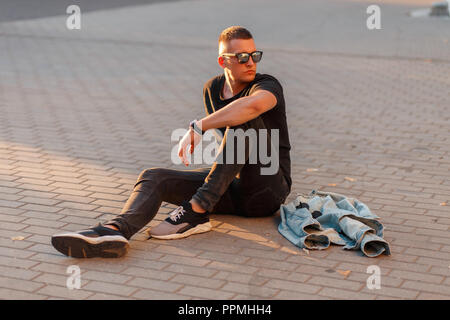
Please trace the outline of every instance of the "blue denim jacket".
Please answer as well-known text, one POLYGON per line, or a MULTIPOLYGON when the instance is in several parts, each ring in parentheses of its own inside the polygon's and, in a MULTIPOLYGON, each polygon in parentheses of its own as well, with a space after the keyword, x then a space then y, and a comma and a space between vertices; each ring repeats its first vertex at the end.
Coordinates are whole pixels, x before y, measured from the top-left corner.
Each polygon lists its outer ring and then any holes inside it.
POLYGON ((339 194, 314 190, 307 196, 299 195, 295 200, 288 204, 280 207, 281 222, 278 227, 278 231, 286 238, 298 247, 310 249, 327 249, 331 243, 344 246, 344 249, 360 249, 367 257, 375 257, 383 253, 390 256, 389 244, 383 238, 383 225, 378 221, 379 217, 372 213, 365 204, 353 198, 348 198, 339 194))

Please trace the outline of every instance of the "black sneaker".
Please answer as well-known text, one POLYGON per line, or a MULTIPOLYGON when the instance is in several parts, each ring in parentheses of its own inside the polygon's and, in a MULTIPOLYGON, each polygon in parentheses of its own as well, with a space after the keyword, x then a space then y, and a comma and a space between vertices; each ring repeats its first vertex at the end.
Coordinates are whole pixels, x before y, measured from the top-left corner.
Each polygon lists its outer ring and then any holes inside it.
POLYGON ((51 242, 54 248, 65 255, 76 258, 90 258, 94 257, 115 258, 123 256, 127 251, 129 247, 128 241, 120 232, 103 226, 99 223, 98 225, 90 229, 71 233, 63 233, 52 236, 51 242))
POLYGON ((202 213, 198 213, 192 210, 191 204, 187 201, 185 201, 177 208, 161 223, 155 227, 151 228, 149 232, 150 237, 161 239, 177 239, 186 237, 191 235, 210 231, 212 227, 208 216, 208 212, 202 213))

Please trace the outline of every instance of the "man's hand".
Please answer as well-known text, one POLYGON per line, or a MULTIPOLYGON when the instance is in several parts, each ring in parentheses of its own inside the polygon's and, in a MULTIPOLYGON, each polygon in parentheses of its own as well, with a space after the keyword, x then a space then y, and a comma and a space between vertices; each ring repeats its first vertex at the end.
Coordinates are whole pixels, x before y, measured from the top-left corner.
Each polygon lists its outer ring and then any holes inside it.
POLYGON ((187 167, 189 164, 187 157, 187 147, 189 147, 189 151, 191 155, 192 154, 195 148, 201 140, 202 136, 197 133, 193 132, 195 131, 191 129, 190 128, 180 141, 179 144, 178 151, 178 155, 182 161, 187 167))

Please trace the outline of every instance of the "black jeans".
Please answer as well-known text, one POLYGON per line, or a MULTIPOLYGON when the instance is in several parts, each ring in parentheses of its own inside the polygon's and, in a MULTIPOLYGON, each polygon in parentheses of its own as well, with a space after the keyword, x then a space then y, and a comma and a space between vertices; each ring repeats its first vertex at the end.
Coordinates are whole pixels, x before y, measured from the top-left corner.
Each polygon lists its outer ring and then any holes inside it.
MULTIPOLYGON (((189 170, 179 170, 155 167, 142 171, 139 176, 131 194, 120 214, 113 219, 105 223, 117 226, 123 235, 128 239, 151 221, 157 213, 163 201, 180 206, 183 201, 193 198, 206 210, 212 214, 232 214, 250 217, 256 217, 269 216, 276 212, 289 194, 290 188, 280 167, 275 175, 261 175, 260 169, 269 165, 262 165, 258 156, 257 163, 251 163, 249 159, 250 151, 258 145, 261 136, 257 135, 257 140, 245 139, 244 148, 244 155, 245 163, 238 163, 237 158, 237 143, 234 143, 234 160, 231 164, 226 161, 226 145, 230 129, 226 129, 216 156, 216 160, 211 167, 189 170), (223 161, 216 161, 222 157, 223 161)), ((258 129, 266 129, 262 118, 258 117, 243 124, 228 128, 246 130, 252 128, 258 133, 258 129)), ((268 152, 271 152, 270 143, 270 130, 268 130, 267 138, 268 152)))

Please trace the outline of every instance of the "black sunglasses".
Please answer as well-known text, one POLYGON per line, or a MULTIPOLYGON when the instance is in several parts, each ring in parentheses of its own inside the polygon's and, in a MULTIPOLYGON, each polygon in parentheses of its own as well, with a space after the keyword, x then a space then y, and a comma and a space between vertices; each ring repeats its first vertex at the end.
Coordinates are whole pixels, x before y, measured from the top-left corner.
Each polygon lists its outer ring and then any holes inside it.
POLYGON ((247 63, 250 57, 251 56, 254 63, 258 63, 261 60, 263 53, 262 51, 255 51, 251 53, 241 52, 243 53, 223 53, 222 56, 232 57, 236 57, 237 58, 239 63, 242 64, 247 63))

